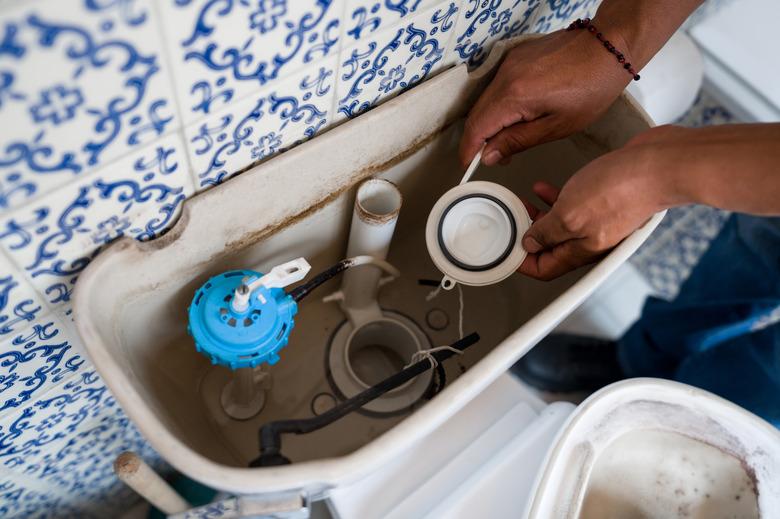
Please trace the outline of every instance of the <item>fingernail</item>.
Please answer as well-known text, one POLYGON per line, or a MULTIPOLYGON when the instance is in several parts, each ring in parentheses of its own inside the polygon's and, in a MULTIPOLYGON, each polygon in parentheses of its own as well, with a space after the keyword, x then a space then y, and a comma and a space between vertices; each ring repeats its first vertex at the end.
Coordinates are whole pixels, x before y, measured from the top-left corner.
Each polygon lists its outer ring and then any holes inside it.
POLYGON ((489 166, 498 163, 502 158, 501 153, 497 150, 491 150, 483 157, 482 161, 484 164, 489 166))
POLYGON ((542 245, 531 236, 526 236, 523 240, 522 244, 525 249, 528 253, 534 254, 542 250, 542 245))

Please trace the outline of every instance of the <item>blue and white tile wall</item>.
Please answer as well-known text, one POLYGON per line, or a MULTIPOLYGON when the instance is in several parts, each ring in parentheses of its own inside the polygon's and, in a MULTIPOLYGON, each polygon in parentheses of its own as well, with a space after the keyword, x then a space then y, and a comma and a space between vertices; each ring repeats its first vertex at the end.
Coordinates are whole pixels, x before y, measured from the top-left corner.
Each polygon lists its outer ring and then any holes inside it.
POLYGON ((69 299, 80 272, 111 241, 123 235, 148 241, 172 226, 186 197, 225 181, 248 167, 349 119, 457 63, 480 64, 495 41, 524 33, 556 30, 573 18, 593 14, 598 0, 153 0, 0 0, 0 517, 114 517, 135 498, 111 476, 112 459, 124 449, 133 449, 154 464, 161 461, 129 422, 92 367, 73 328, 69 299))

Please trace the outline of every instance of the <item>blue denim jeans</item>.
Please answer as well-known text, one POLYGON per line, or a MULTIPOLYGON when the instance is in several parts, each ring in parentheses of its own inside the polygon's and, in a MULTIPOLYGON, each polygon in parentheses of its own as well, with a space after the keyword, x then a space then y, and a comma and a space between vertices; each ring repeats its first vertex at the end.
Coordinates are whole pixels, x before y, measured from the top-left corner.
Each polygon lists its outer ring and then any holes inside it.
POLYGON ((672 302, 650 297, 646 302, 641 317, 620 340, 618 352, 621 365, 628 376, 647 376, 671 379, 705 389, 732 401, 780 428, 780 291, 780 218, 765 218, 734 214, 730 218, 681 288, 678 297, 672 302))

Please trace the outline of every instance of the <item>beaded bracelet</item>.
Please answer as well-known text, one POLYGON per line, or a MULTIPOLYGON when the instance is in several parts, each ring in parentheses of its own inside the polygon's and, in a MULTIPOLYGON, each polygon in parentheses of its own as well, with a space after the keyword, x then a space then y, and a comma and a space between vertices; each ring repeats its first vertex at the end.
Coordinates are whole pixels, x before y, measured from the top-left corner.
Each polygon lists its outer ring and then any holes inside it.
POLYGON ((615 55, 619 63, 623 64, 623 68, 632 75, 634 81, 638 81, 640 77, 630 63, 626 62, 624 55, 617 50, 609 41, 605 39, 602 33, 598 31, 589 18, 582 19, 577 19, 568 26, 566 30, 569 31, 577 29, 587 29, 590 33, 594 34, 599 41, 603 43, 604 47, 611 53, 615 55))

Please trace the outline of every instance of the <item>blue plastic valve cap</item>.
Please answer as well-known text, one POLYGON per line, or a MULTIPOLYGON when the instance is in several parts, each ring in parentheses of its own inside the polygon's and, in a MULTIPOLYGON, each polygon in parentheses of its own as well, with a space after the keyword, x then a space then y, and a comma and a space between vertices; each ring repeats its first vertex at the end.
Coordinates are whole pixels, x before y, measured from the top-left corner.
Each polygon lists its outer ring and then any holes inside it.
POLYGON ((208 357, 212 363, 226 366, 232 369, 257 366, 263 363, 274 364, 279 360, 279 351, 287 344, 297 310, 297 304, 283 289, 260 287, 252 292, 247 310, 237 313, 230 304, 237 287, 247 278, 248 283, 263 276, 260 272, 238 270, 223 273, 210 279, 197 290, 188 311, 189 324, 188 331, 194 339, 197 350, 208 357))

